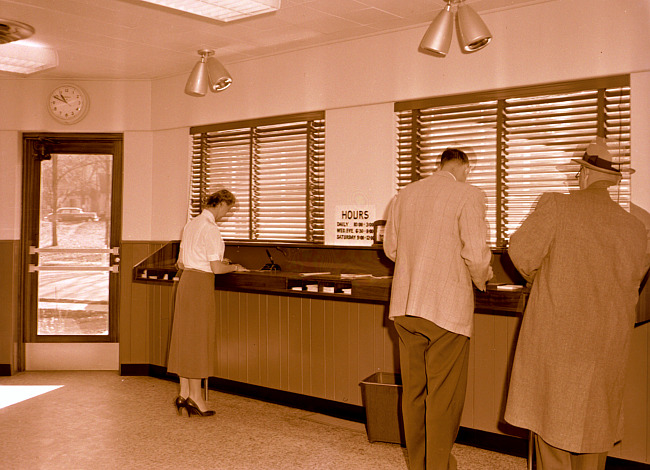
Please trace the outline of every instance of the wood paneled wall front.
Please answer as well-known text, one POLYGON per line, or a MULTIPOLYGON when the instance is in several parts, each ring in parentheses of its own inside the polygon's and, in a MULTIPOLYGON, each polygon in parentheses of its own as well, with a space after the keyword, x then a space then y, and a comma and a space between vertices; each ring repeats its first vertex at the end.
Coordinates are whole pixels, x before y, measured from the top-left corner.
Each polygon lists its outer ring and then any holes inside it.
POLYGON ((21 343, 20 312, 20 240, 0 240, 0 375, 10 375, 21 368, 19 347, 21 343))
MULTIPOLYGON (((146 286, 132 282, 132 267, 134 266, 165 244, 161 242, 149 242, 123 241, 121 249, 120 296, 119 338, 120 346, 120 364, 153 364, 152 357, 154 349, 151 339, 155 335, 151 325, 153 317, 160 318, 169 315, 169 311, 157 310, 156 297, 162 294, 155 286, 146 286)), ((172 292, 165 292, 168 298, 172 292)))
MULTIPOLYGON (((359 382, 377 371, 399 372, 397 337, 384 305, 250 293, 215 291, 218 310, 215 320, 217 335, 215 377, 355 405, 362 405, 359 382)), ((527 432, 508 426, 503 420, 509 373, 520 321, 520 316, 481 313, 475 315, 475 334, 471 341, 469 379, 465 407, 461 425, 467 428, 525 437, 527 432)), ((173 306, 173 286, 132 283, 126 268, 122 274, 122 303, 120 325, 121 364, 148 364, 166 368, 166 356, 173 306)), ((624 439, 610 455, 624 459, 648 463, 650 409, 647 402, 650 385, 648 354, 650 335, 647 323, 634 330, 624 406, 626 424, 624 439)), ((133 266, 162 245, 156 243, 123 242, 123 266, 133 266)))
POLYGON ((397 366, 397 348, 393 330, 386 322, 385 306, 330 300, 297 298, 285 296, 217 291, 218 312, 216 320, 217 339, 215 376, 228 379, 355 405, 362 405, 359 382, 377 371, 394 371, 397 366))

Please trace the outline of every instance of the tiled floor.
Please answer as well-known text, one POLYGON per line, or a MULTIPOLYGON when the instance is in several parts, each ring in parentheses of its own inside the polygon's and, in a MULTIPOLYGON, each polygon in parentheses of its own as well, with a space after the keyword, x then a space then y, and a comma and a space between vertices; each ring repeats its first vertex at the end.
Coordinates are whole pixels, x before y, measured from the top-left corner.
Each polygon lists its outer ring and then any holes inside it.
MULTIPOLYGON (((0 467, 8 469, 280 469, 407 469, 405 450, 397 444, 369 443, 362 424, 210 390, 209 402, 217 414, 211 418, 179 417, 171 403, 178 392, 176 383, 149 377, 120 377, 117 372, 27 372, 0 379, 0 424, 0 467), (11 405, 13 395, 33 396, 11 405)), ((461 470, 526 470, 525 459, 456 444, 453 451, 461 470)))

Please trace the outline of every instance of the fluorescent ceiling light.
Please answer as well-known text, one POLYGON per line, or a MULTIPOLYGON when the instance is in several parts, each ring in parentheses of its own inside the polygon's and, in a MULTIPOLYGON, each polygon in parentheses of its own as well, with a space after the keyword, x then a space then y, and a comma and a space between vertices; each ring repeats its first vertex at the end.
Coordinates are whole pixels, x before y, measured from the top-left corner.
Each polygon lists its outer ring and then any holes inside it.
POLYGON ((226 22, 266 13, 277 11, 280 7, 280 0, 140 0, 147 2, 167 7, 226 22))
POLYGON ((58 66, 58 56, 55 50, 41 47, 30 46, 14 43, 0 45, 0 71, 21 74, 29 74, 52 68, 58 66))

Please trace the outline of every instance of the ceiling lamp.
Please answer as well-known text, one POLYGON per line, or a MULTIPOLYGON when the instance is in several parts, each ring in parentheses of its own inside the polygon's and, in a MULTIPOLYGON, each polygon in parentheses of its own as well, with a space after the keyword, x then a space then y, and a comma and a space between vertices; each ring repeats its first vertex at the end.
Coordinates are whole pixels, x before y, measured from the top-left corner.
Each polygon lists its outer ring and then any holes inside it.
POLYGON ((449 1, 445 8, 435 17, 421 41, 420 48, 433 52, 444 57, 447 53, 449 49, 452 37, 453 29, 453 14, 451 11, 451 4, 449 1))
POLYGON ((443 10, 436 16, 427 30, 420 44, 420 48, 440 56, 445 57, 449 49, 453 28, 453 18, 452 5, 459 4, 457 8, 456 17, 458 26, 459 38, 463 51, 468 52, 475 52, 485 47, 491 41, 492 37, 490 32, 485 24, 474 10, 462 0, 447 0, 447 4, 443 10))
POLYGON ((492 38, 490 31, 477 13, 468 4, 462 3, 458 6, 457 13, 458 26, 460 33, 463 50, 467 52, 474 52, 479 50, 488 45, 492 38))
POLYGON ((33 35, 35 31, 33 27, 24 23, 11 20, 0 19, 0 71, 21 74, 29 74, 55 67, 58 65, 58 56, 55 50, 40 47, 21 44, 9 44, 17 41, 28 38, 33 35))
POLYGON ((191 73, 186 84, 185 93, 194 96, 205 96, 208 90, 215 92, 223 91, 232 84, 232 78, 225 68, 216 58, 212 57, 215 51, 207 49, 197 51, 201 57, 200 61, 196 64, 191 73))
POLYGON ((141 0, 143 1, 175 9, 225 22, 236 20, 248 17, 276 11, 280 8, 280 0, 141 0))
POLYGON ((34 34, 35 30, 33 27, 27 24, 11 20, 0 19, 0 44, 4 44, 15 41, 28 38, 34 34))

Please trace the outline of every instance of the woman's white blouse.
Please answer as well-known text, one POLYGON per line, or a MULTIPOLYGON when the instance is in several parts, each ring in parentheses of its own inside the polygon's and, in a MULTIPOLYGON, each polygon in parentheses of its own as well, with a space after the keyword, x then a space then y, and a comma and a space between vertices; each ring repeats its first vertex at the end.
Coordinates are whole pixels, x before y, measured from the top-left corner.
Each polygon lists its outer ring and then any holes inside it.
POLYGON ((223 260, 223 256, 225 248, 225 244, 222 238, 213 214, 209 211, 203 210, 200 215, 191 220, 185 225, 180 245, 179 260, 183 265, 185 269, 193 269, 211 273, 212 271, 210 264, 211 261, 223 260))

